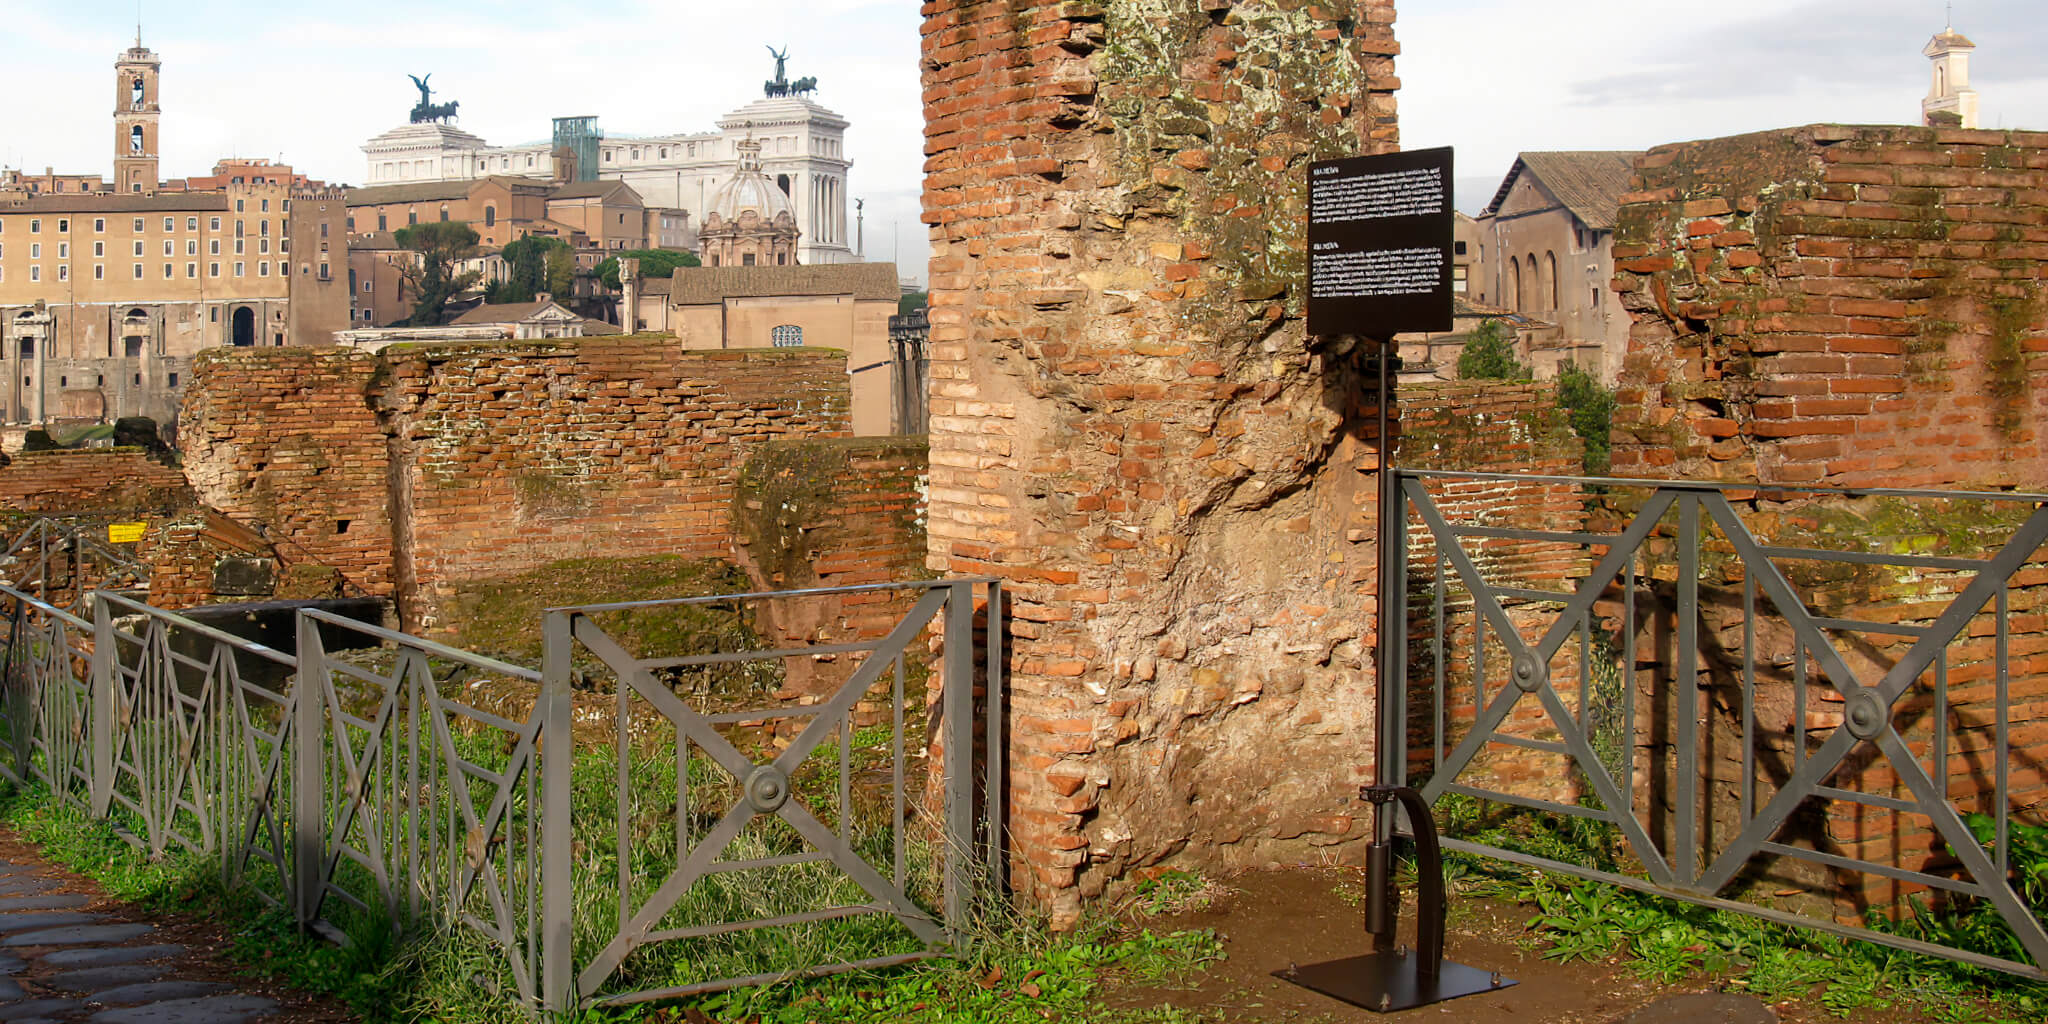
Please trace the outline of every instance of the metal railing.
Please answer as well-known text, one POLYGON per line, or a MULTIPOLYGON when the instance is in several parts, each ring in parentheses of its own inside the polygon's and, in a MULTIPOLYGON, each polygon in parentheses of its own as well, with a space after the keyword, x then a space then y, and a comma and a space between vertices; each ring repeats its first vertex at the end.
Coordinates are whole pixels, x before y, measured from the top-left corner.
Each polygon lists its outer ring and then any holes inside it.
POLYGON ((1400 475, 1403 521, 1386 534, 1408 586, 1392 610, 1407 651, 1403 681, 1383 709, 1385 736, 1407 739, 1395 761, 1432 803, 1454 794, 1498 807, 1595 820, 1613 828, 1630 862, 1602 867, 1454 837, 1446 847, 2035 978, 2048 977, 2048 935, 2014 883, 2012 826, 2043 817, 2039 749, 2014 746, 2014 687, 2041 687, 2041 669, 2013 652, 2040 647, 2048 598, 2048 496, 1878 489, 1854 491, 1411 470, 1400 475), (1930 894, 1936 909, 1984 906, 1996 911, 2024 958, 1940 945, 1874 920, 1926 912, 1930 894), (2034 781, 2016 790, 2016 761, 2034 781))
POLYGON ((68 607, 75 615, 89 611, 90 594, 98 590, 137 594, 145 590, 152 574, 149 565, 135 557, 133 551, 104 539, 108 523, 136 518, 129 514, 85 513, 40 516, 19 530, 0 554, 0 574, 19 590, 68 607), (58 603, 58 598, 67 596, 70 600, 58 603))
POLYGON ((16 589, 0 587, 8 623, 0 688, 0 774, 108 822, 138 849, 217 857, 225 880, 331 939, 381 927, 401 935, 450 930, 482 940, 496 963, 477 982, 533 1013, 646 1000, 900 962, 962 947, 975 891, 1001 869, 1000 731, 1002 640, 999 584, 990 580, 950 580, 559 609, 546 614, 541 672, 310 608, 297 612, 296 651, 281 652, 117 594, 95 593, 90 621, 16 589), (641 633, 616 627, 776 601, 841 602, 864 610, 869 625, 840 639, 752 649, 627 650, 641 633), (823 943, 811 959, 744 974, 698 970, 690 944, 773 928, 823 928, 858 916, 894 923, 902 941, 877 956, 823 943), (809 871, 777 912, 751 918, 700 894, 739 874, 809 871), (492 687, 513 692, 518 711, 479 707, 469 694, 492 687), (652 984, 644 964, 678 948, 665 983, 652 984), (736 690, 690 686, 691 672, 740 681, 736 690), (802 677, 814 691, 796 700, 778 690, 802 677), (887 629, 873 626, 876 605, 895 617, 887 629), (768 845, 733 854, 748 834, 768 845))

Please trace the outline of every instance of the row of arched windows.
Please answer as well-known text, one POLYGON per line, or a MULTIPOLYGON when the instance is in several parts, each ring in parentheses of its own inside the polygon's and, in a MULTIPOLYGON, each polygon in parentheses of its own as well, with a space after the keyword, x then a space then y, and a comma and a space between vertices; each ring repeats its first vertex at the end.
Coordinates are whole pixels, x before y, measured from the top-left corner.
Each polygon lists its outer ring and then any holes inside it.
POLYGON ((1545 252, 1541 265, 1533 252, 1524 257, 1511 257, 1509 279, 1512 287, 1511 308, 1524 312, 1538 309, 1553 311, 1561 308, 1559 279, 1554 251, 1545 252), (1548 302, 1540 308, 1535 305, 1537 300, 1548 302))

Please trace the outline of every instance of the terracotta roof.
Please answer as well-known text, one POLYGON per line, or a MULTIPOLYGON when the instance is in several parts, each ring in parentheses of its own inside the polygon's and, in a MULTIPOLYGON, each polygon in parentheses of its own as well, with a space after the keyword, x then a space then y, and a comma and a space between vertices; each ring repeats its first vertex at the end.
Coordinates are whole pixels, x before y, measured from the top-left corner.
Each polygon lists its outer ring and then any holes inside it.
POLYGON ((642 277, 640 287, 642 295, 658 295, 667 296, 672 293, 673 278, 659 277, 650 278, 642 277))
POLYGON ((348 205, 354 207, 466 199, 477 185, 488 182, 514 189, 548 190, 551 184, 545 180, 506 176, 491 176, 486 178, 424 182, 353 189, 348 194, 348 205))
POLYGON ((552 300, 542 301, 537 300, 523 303, 481 304, 454 319, 451 323, 462 325, 516 323, 529 317, 543 309, 556 304, 552 300))
POLYGON ((355 235, 349 239, 348 246, 350 250, 396 250, 404 248, 396 242, 394 233, 387 231, 373 231, 355 235))
POLYGON ((883 299, 894 301, 902 295, 894 263, 846 263, 791 266, 679 267, 669 281, 672 306, 718 304, 729 298, 791 296, 851 295, 854 299, 883 299))
POLYGON ((616 179, 585 182, 572 182, 553 189, 548 195, 548 199, 608 198, 622 190, 630 195, 635 202, 640 200, 639 194, 624 182, 616 179))
POLYGON ((91 213, 108 212, 225 211, 229 205, 226 194, 213 192, 147 195, 121 194, 65 194, 43 195, 8 201, 0 201, 0 212, 91 213))
POLYGON ((1929 45, 1928 50, 1945 49, 1973 49, 1977 46, 1966 37, 1956 32, 1950 27, 1933 37, 1929 45))
POLYGON ((1631 190, 1634 160, 1642 154, 1632 151, 1571 151, 1567 152, 1525 152, 1520 155, 1484 214, 1495 214, 1507 198, 1517 178, 1526 170, 1553 196, 1589 228, 1606 231, 1614 229, 1620 196, 1631 190))

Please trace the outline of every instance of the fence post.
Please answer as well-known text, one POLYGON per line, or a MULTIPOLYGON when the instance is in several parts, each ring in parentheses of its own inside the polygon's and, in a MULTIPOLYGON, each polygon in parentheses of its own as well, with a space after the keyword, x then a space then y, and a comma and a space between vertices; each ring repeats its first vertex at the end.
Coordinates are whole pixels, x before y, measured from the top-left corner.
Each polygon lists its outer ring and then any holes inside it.
POLYGON ((114 779, 114 738, 117 714, 117 673, 115 669, 115 634, 111 610, 105 596, 96 592, 92 595, 94 639, 89 686, 91 705, 88 729, 91 738, 90 813, 95 818, 105 818, 110 809, 114 779))
POLYGON ((973 584, 956 582, 949 584, 943 631, 944 647, 942 705, 945 750, 942 769, 945 798, 945 843, 943 889, 947 930, 956 949, 963 950, 966 940, 964 883, 969 874, 962 866, 973 858, 974 840, 972 795, 974 742, 974 672, 973 584))
POLYGON ((317 622, 301 610, 296 617, 297 669, 290 690, 292 716, 291 807, 293 846, 295 920, 301 929, 308 927, 317 916, 324 886, 323 862, 325 850, 324 789, 325 691, 327 674, 317 622))
POLYGON ((539 874, 542 917, 540 999, 543 1013, 566 1014, 574 1004, 573 921, 573 836, 572 773, 574 754, 571 678, 572 620, 569 613, 551 610, 544 618, 541 700, 545 711, 539 732, 539 767, 542 774, 540 825, 542 840, 539 874))

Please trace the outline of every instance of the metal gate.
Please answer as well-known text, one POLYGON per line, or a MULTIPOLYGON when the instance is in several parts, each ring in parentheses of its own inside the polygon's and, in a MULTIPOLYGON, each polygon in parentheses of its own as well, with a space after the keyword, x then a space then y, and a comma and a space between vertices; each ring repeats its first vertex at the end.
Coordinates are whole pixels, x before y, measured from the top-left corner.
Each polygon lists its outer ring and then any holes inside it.
POLYGON ((1406 742, 1399 769, 1433 804, 1448 795, 1611 824, 1637 864, 1617 872, 1452 837, 1443 846, 2036 978, 2048 977, 2048 936, 2013 884, 2014 824, 2041 821, 2047 735, 2016 746, 2014 687, 2041 700, 2048 612, 2048 497, 1887 489, 1849 491, 1409 470, 1399 475, 1400 517, 1384 534, 1406 584, 1388 610, 1408 657, 1383 711, 1383 737, 1406 742), (1952 948, 1852 923, 1868 914, 1896 912, 1921 895, 1982 900, 2008 925, 2023 957, 1952 948))
POLYGON ((997 791, 1001 681, 1000 583, 989 579, 957 579, 916 584, 832 588, 556 609, 545 618, 544 690, 551 696, 548 736, 568 736, 570 696, 583 680, 607 676, 613 705, 575 745, 576 758, 545 757, 548 822, 569 821, 568 801, 608 790, 610 807, 587 806, 590 814, 609 814, 610 844, 550 825, 544 841, 546 927, 551 935, 569 925, 578 882, 607 890, 602 904, 577 907, 574 924, 595 938, 579 947, 572 979, 565 959, 547 962, 548 1005, 616 1005, 907 962, 963 946, 974 888, 998 867, 999 816, 976 796, 997 791), (878 919, 902 932, 895 947, 856 955, 824 947, 810 961, 765 974, 703 978, 705 956, 668 950, 695 963, 695 977, 661 985, 659 971, 621 975, 629 961, 669 946, 856 918, 878 919), (809 603, 806 623, 821 609, 895 609, 825 637, 828 626, 807 629, 795 645, 708 653, 630 650, 624 632, 655 638, 668 620, 708 606, 767 602, 809 603), (785 878, 774 906, 753 909, 704 899, 700 891, 716 877, 808 869, 798 885, 785 878), (776 692, 796 665, 825 670, 811 693, 776 692), (612 777, 594 786, 570 782, 592 757, 609 760, 612 777), (927 755, 939 759, 935 783, 920 798, 917 765, 927 755), (856 776, 864 772, 887 797, 863 810, 856 776), (980 709, 991 715, 986 731, 977 728, 980 709), (573 841, 588 848, 581 859, 568 849, 573 841))

